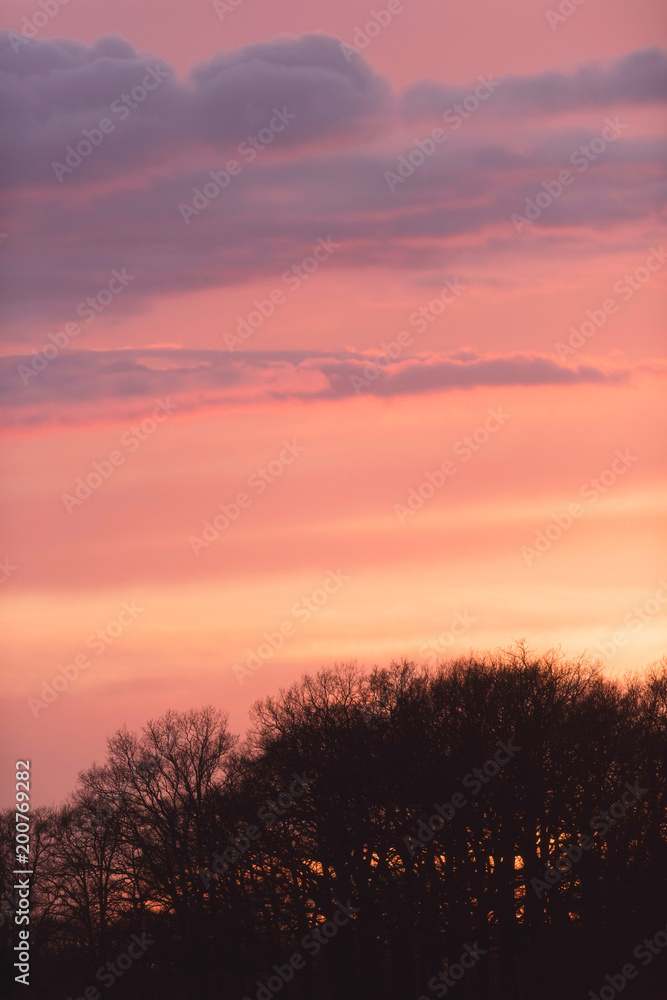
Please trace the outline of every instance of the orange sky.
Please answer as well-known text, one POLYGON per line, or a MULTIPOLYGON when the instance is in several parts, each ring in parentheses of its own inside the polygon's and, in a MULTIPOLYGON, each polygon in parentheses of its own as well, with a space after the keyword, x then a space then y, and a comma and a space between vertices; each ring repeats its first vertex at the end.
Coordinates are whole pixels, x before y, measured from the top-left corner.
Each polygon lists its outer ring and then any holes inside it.
MULTIPOLYGON (((3 793, 15 759, 31 757, 36 803, 57 801, 71 789, 79 769, 103 758, 105 737, 124 723, 134 728, 165 710, 212 702, 230 711, 233 728, 243 732, 251 702, 311 670, 354 658, 369 667, 402 656, 428 661, 525 637, 538 650, 560 643, 567 652, 599 655, 611 673, 642 668, 664 653, 667 570, 663 549, 664 471, 664 240, 660 164, 667 58, 657 4, 589 1, 551 29, 545 3, 409 3, 358 55, 340 50, 371 17, 362 0, 336 4, 245 0, 221 22, 211 4, 99 3, 92 8, 74 0, 27 42, 7 35, 0 85, 16 110, 1 251, 5 265, 3 499, 4 731, 3 793), (114 128, 59 181, 52 167, 107 115, 114 128), (125 116, 109 109, 157 63, 174 69, 125 116), (180 208, 234 157, 241 170, 186 222, 180 208), (456 129, 442 114, 475 93, 480 77, 501 83, 456 129), (238 145, 276 122, 252 160, 238 145), (295 117, 279 131, 275 113, 287 107, 295 117), (57 698, 39 704, 61 669, 57 698), (99 311, 88 323, 85 302, 91 296, 99 311)), ((5 5, 6 28, 16 33, 34 8, 12 0, 5 5)))

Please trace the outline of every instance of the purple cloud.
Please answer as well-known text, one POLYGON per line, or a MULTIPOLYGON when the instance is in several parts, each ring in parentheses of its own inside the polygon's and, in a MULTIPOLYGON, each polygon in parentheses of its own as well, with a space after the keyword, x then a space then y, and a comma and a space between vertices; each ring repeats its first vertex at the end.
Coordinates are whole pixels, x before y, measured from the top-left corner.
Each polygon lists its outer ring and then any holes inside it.
MULTIPOLYGON (((573 169, 577 180, 529 225, 531 236, 554 245, 555 232, 577 246, 595 230, 610 238, 630 221, 651 224, 667 200, 660 170, 665 151, 656 137, 621 134, 584 174, 571 165, 571 153, 597 135, 593 127, 564 127, 535 134, 533 120, 522 134, 519 121, 491 142, 475 131, 454 133, 410 177, 390 190, 384 177, 407 151, 388 86, 359 56, 348 61, 336 40, 323 34, 281 38, 213 56, 182 83, 169 73, 108 135, 74 175, 57 182, 50 163, 83 128, 95 128, 112 103, 162 65, 118 38, 103 38, 91 46, 60 38, 21 43, 15 52, 5 32, 0 94, 6 98, 9 157, 6 181, 29 186, 13 193, 13 209, 0 227, 8 233, 0 280, 8 315, 23 320, 45 315, 53 325, 71 318, 78 303, 101 287, 112 268, 125 267, 138 276, 112 310, 117 318, 142 307, 155 296, 262 280, 280 287, 282 274, 310 253, 317 238, 330 235, 342 245, 327 268, 391 267, 405 270, 454 268, 469 260, 472 235, 476 253, 532 254, 509 220, 563 168, 573 169), (255 161, 245 161, 228 188, 185 222, 178 206, 188 204, 235 152, 237 142, 267 126, 276 106, 294 108, 295 117, 255 161), (313 140, 335 134, 350 139, 341 150, 312 149, 313 140), (161 161, 150 172, 137 169, 151 158, 161 161), (98 171, 107 183, 89 184, 98 171)), ((610 100, 647 102, 660 92, 665 66, 664 53, 652 50, 630 54, 607 69, 588 67, 573 73, 507 79, 486 105, 526 114, 577 107, 606 107, 610 100)), ((438 85, 448 101, 455 90, 438 85)))
POLYGON ((8 111, 1 137, 12 152, 0 178, 4 186, 57 183, 71 174, 52 165, 76 161, 78 143, 89 142, 93 130, 100 154, 83 156, 78 180, 118 174, 147 161, 160 162, 167 153, 180 154, 186 143, 189 150, 212 146, 230 150, 269 124, 277 109, 287 108, 292 118, 279 143, 287 148, 325 136, 354 131, 361 121, 388 111, 391 88, 364 61, 347 62, 338 42, 325 34, 284 37, 221 54, 194 69, 188 82, 178 81, 170 68, 150 54, 138 53, 121 38, 103 37, 91 46, 62 38, 17 43, 15 33, 0 32, 0 98, 8 111), (65 159, 68 145, 76 156, 65 159), (100 131, 100 122, 105 118, 110 123, 100 131))
MULTIPOLYGON (((624 55, 607 69, 594 64, 580 67, 570 75, 552 71, 529 77, 507 77, 497 82, 500 86, 490 97, 482 98, 486 114, 500 117, 571 112, 594 109, 604 110, 613 106, 664 103, 667 99, 667 53, 657 47, 624 55)), ((430 81, 421 81, 408 89, 402 98, 402 111, 410 119, 443 114, 474 93, 480 81, 456 87, 430 81)))
MULTIPOLYGON (((588 240, 592 228, 607 233, 629 221, 651 220, 667 200, 659 169, 662 145, 655 139, 625 138, 610 146, 591 169, 581 173, 570 163, 571 152, 591 138, 590 132, 568 130, 538 140, 524 150, 466 139, 444 147, 394 194, 385 183, 384 172, 395 164, 396 154, 345 152, 337 155, 303 156, 297 161, 252 163, 232 180, 232 184, 186 225, 179 213, 179 204, 192 202, 193 192, 208 180, 204 171, 183 170, 145 183, 102 191, 93 188, 70 200, 55 190, 52 196, 32 201, 29 213, 16 204, 21 230, 5 249, 0 285, 8 312, 27 308, 47 316, 52 324, 69 319, 78 302, 95 291, 114 267, 124 266, 138 276, 114 308, 114 315, 139 307, 153 296, 235 285, 258 279, 280 288, 283 273, 309 254, 318 238, 330 236, 342 245, 326 268, 365 268, 380 265, 406 269, 455 267, 470 259, 462 238, 474 235, 492 251, 505 233, 516 255, 523 251, 509 218, 564 167, 570 167, 577 180, 530 225, 532 234, 582 231, 588 240)), ((2 226, 7 232, 13 228, 11 216, 2 226)))
POLYGON ((615 385, 631 377, 628 369, 607 369, 589 364, 569 367, 545 356, 517 353, 505 356, 482 356, 468 349, 445 356, 410 356, 389 364, 376 364, 376 356, 352 351, 331 352, 303 351, 236 351, 172 348, 147 348, 97 351, 67 350, 35 374, 25 378, 26 369, 35 367, 35 355, 11 356, 0 359, 0 385, 5 406, 14 408, 16 421, 38 422, 55 418, 75 420, 77 411, 88 406, 105 418, 125 419, 137 415, 156 397, 174 397, 182 411, 226 404, 242 405, 262 399, 342 399, 364 394, 387 397, 430 392, 444 392, 484 386, 571 386, 582 383, 615 385))

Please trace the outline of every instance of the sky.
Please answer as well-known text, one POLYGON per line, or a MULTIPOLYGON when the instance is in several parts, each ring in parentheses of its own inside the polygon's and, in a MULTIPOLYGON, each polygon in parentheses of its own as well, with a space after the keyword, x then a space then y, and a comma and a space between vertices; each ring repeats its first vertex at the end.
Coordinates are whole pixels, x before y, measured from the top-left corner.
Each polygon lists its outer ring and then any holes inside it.
POLYGON ((3 489, 0 576, 3 623, 3 803, 12 799, 14 760, 31 759, 34 805, 62 801, 82 768, 104 759, 106 737, 124 724, 135 729, 166 711, 212 703, 229 712, 232 730, 244 733, 251 704, 311 671, 354 660, 368 669, 404 657, 423 664, 525 641, 539 653, 559 644, 568 657, 588 653, 611 677, 642 670, 664 654, 667 571, 664 544, 665 237, 664 136, 667 65, 664 16, 653 0, 463 2, 316 0, 164 3, 5 0, 0 81, 5 115, 0 235, 3 335, 0 363, 3 489))

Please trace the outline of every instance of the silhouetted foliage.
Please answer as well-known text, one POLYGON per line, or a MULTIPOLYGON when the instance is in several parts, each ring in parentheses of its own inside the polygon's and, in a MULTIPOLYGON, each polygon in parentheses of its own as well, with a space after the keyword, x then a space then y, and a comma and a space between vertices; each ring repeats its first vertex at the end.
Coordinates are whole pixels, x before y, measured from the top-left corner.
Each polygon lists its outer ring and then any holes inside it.
MULTIPOLYGON (((623 997, 665 1000, 667 950, 644 965, 632 952, 667 925, 667 665, 663 663, 623 683, 609 679, 588 660, 568 661, 555 651, 537 658, 520 643, 508 652, 459 659, 429 670, 404 661, 368 674, 349 664, 322 672, 256 704, 244 744, 228 733, 226 716, 212 708, 165 715, 135 734, 122 729, 109 739, 107 760, 81 774, 77 789, 63 808, 32 813, 32 997, 80 998, 87 987, 112 988, 95 975, 138 940, 146 944, 115 986, 119 996, 152 1000, 266 1000, 276 992, 287 1000, 430 1000, 453 993, 457 1000, 553 1000, 595 994, 628 962, 639 970, 623 997)), ((2 815, 1 893, 4 996, 12 986, 13 811, 2 815)))

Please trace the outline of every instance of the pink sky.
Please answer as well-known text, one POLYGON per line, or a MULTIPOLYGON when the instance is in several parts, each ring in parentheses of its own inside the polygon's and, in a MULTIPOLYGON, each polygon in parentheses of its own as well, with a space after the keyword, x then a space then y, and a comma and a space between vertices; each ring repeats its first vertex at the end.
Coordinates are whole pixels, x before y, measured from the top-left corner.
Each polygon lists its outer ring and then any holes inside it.
MULTIPOLYGON (((14 760, 31 758, 36 804, 58 801, 72 789, 78 770, 104 758, 106 736, 125 723, 135 728, 166 710, 211 702, 229 711, 234 730, 244 732, 249 705, 310 670, 354 659, 369 667, 403 656, 424 661, 527 639, 539 651, 559 643, 567 653, 600 656, 610 674, 641 669, 664 654, 667 565, 664 559, 664 284, 662 161, 667 62, 658 4, 589 1, 550 27, 547 2, 407 2, 359 53, 344 51, 380 4, 244 0, 220 20, 213 5, 71 1, 29 40, 4 35, 0 86, 11 110, 1 250, 4 264, 3 454, 4 742, 0 786, 7 800, 14 760), (88 663, 46 708, 31 702, 78 656, 88 663), (239 164, 222 192, 209 187, 208 206, 192 198, 232 160, 239 164), (96 144, 77 161, 66 153, 89 135, 96 144), (93 474, 88 496, 75 486, 93 474)), ((5 28, 18 33, 40 8, 13 0, 5 4, 5 28)))

